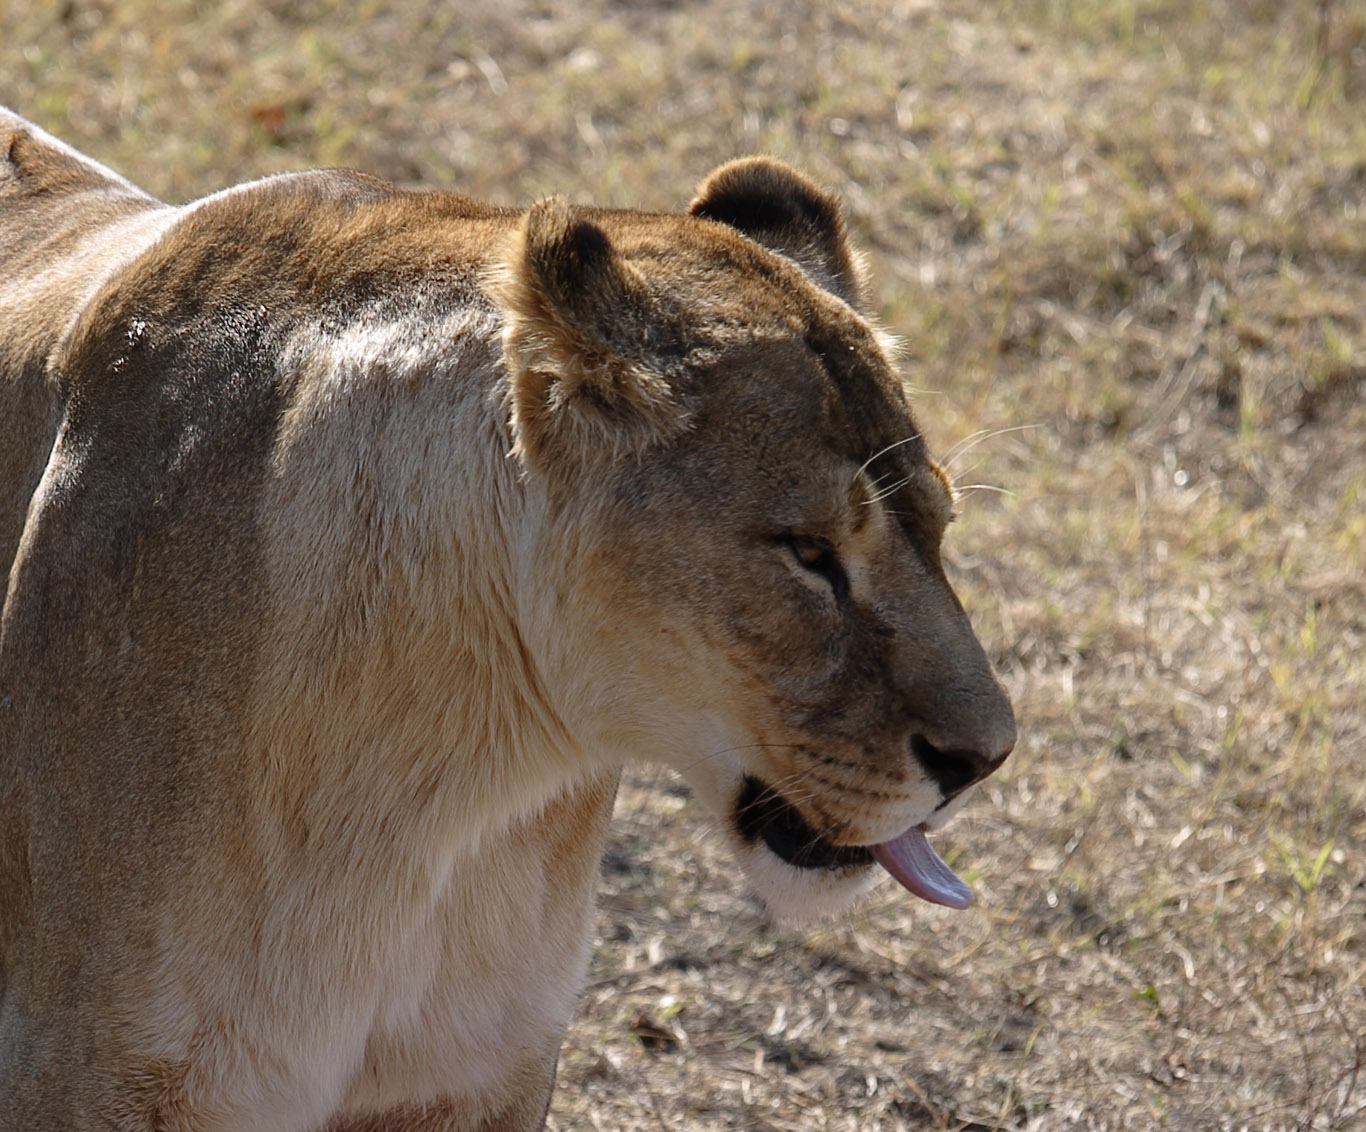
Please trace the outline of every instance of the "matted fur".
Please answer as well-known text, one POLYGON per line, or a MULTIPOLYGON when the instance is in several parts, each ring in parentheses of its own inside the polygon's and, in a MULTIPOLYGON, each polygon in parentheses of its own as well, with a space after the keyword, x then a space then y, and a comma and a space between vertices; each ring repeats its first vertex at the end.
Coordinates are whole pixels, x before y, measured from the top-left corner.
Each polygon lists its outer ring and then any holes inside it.
POLYGON ((559 1045, 585 968, 592 887, 621 764, 635 757, 671 764, 719 815, 755 890, 780 915, 839 907, 872 875, 863 849, 957 810, 965 785, 994 769, 1014 741, 1012 713, 938 565, 951 494, 926 452, 877 332, 857 310, 863 282, 834 199, 776 161, 735 162, 709 177, 685 216, 597 210, 550 201, 513 211, 337 172, 271 178, 172 209, 11 115, 0 113, 0 557, 9 571, 0 618, 0 1130, 524 1131, 542 1126, 559 1045), (778 799, 788 841, 744 812, 756 789, 778 799))

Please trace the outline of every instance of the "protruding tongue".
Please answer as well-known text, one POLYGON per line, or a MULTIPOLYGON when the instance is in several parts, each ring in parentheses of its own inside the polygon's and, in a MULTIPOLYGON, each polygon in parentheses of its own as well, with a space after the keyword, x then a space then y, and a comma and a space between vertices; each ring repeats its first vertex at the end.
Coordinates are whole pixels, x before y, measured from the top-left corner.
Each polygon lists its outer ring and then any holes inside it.
POLYGON ((929 843, 923 826, 916 826, 893 840, 870 847, 872 855, 894 879, 909 891, 927 901, 959 909, 968 908, 972 899, 971 891, 940 857, 929 843))

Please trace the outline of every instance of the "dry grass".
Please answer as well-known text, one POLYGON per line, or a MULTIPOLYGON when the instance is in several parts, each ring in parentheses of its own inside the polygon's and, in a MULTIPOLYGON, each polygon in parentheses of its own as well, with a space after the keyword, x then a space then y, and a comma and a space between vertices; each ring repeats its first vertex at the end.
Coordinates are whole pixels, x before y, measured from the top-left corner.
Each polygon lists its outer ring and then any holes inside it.
POLYGON ((615 203, 675 208, 716 161, 757 149, 788 157, 842 190, 877 274, 883 319, 901 337, 924 423, 963 481, 1011 491, 969 490, 949 547, 957 582, 1016 698, 1023 736, 1016 756, 948 838, 979 895, 972 911, 951 914, 883 889, 848 918, 797 933, 764 925, 697 811, 668 780, 644 772, 625 790, 607 863, 592 981, 565 1051, 553 1129, 1347 1129, 1366 1119, 1366 441, 1366 10, 1350 0, 1013 0, 870 0, 794 4, 523 0, 349 4, 63 0, 0 11, 0 99, 173 200, 267 171, 333 162, 512 202, 550 191, 615 203))

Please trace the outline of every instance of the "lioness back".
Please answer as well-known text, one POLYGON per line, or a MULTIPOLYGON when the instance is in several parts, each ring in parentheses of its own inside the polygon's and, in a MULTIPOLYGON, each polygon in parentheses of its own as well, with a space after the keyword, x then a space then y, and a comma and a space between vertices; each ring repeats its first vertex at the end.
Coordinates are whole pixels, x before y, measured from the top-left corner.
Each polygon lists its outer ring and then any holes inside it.
POLYGON ((586 965, 593 883, 620 766, 645 757, 675 767, 716 814, 753 886, 778 914, 837 908, 868 884, 875 860, 919 897, 960 905, 968 897, 925 840, 1005 756, 1015 737, 1010 707, 941 571, 937 549, 953 507, 876 331, 861 313, 862 281, 835 199, 776 161, 733 162, 708 178, 685 215, 590 209, 552 200, 514 211, 335 171, 275 177, 172 209, 13 117, 0 118, 0 557, 9 571, 0 623, 0 1129, 530 1130, 542 1126, 559 1045, 586 965))

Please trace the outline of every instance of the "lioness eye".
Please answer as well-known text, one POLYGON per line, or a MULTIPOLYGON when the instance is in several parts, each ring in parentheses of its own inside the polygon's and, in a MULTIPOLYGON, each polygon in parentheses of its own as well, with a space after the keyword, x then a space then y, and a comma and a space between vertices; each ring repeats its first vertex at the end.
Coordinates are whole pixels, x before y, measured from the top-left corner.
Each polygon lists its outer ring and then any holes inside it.
POLYGON ((836 599, 843 599, 849 592, 848 578, 833 547, 822 540, 808 537, 793 536, 788 541, 794 557, 803 568, 823 578, 830 587, 836 599))

